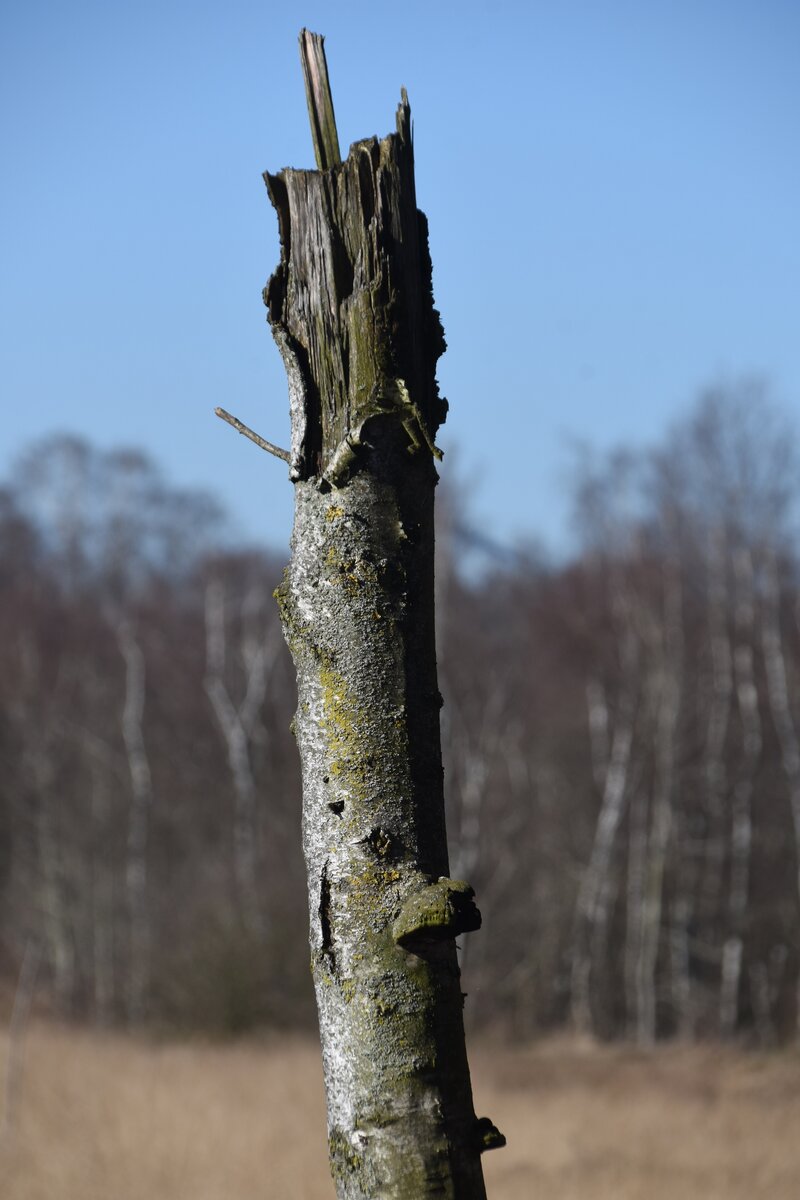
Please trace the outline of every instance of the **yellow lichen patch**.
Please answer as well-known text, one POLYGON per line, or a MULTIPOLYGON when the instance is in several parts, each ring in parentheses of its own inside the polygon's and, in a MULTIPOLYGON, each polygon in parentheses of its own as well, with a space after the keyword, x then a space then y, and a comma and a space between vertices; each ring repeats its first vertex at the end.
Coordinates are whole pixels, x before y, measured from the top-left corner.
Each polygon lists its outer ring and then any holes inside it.
POLYGON ((345 510, 341 505, 333 504, 327 508, 325 515, 326 521, 333 522, 345 516, 345 510))
POLYGON ((377 866, 371 862, 367 862, 361 872, 348 876, 351 888, 357 891, 373 887, 380 887, 397 882, 403 877, 401 871, 393 867, 383 867, 377 866))
POLYGON ((355 596, 365 583, 363 576, 363 564, 352 557, 343 557, 339 552, 336 546, 330 545, 325 554, 325 562, 328 567, 337 572, 341 580, 342 585, 349 596, 355 596))
POLYGON ((323 701, 323 714, 321 724, 326 736, 329 764, 329 773, 347 784, 349 790, 355 799, 362 799, 366 793, 372 759, 362 744, 358 707, 351 697, 346 681, 334 668, 323 664, 320 669, 320 679, 323 701))
POLYGON ((363 1164, 362 1157, 354 1149, 344 1134, 339 1129, 333 1128, 329 1136, 329 1157, 331 1169, 334 1178, 344 1178, 351 1174, 360 1170, 363 1164))

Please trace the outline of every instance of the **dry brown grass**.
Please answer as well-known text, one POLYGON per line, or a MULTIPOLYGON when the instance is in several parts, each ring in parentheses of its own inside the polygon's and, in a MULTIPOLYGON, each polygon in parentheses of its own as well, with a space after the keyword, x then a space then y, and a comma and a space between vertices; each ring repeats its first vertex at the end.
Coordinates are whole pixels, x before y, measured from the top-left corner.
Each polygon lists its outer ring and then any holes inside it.
MULTIPOLYGON (((104 1037, 36 1022, 29 1031, 17 1130, 0 1150, 0 1196, 10 1200, 333 1200, 326 1164, 321 1073, 316 1045, 297 1039, 274 1039, 221 1046, 191 1044, 149 1045, 117 1037, 104 1037)), ((477 1110, 492 1117, 509 1138, 509 1148, 488 1155, 485 1162, 490 1200, 694 1200, 797 1199, 800 1195, 800 1056, 795 1052, 763 1057, 715 1049, 665 1048, 651 1055, 556 1040, 523 1049, 483 1046, 472 1052, 477 1110)))

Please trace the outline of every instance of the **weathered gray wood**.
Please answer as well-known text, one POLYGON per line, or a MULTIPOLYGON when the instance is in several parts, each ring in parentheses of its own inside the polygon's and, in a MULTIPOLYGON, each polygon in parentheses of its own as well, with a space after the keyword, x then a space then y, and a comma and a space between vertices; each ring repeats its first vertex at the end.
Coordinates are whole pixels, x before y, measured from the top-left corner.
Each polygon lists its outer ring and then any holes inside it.
POLYGON ((304 28, 300 34, 300 49, 315 157, 318 169, 323 171, 342 162, 324 49, 324 38, 304 28))
POLYGON ((345 162, 320 172, 289 170, 265 178, 280 224, 281 261, 264 294, 270 321, 289 374, 295 511, 291 561, 276 595, 297 672, 298 704, 294 725, 303 772, 303 835, 308 874, 312 968, 319 1011, 327 1097, 331 1164, 340 1200, 441 1197, 478 1200, 485 1196, 479 1155, 504 1140, 489 1120, 475 1117, 465 1049, 456 935, 481 923, 469 886, 450 879, 444 821, 433 603, 433 496, 437 479, 435 433, 447 410, 436 385, 435 366, 445 342, 433 299, 425 217, 416 208, 409 103, 404 93, 394 135, 355 143, 345 162))

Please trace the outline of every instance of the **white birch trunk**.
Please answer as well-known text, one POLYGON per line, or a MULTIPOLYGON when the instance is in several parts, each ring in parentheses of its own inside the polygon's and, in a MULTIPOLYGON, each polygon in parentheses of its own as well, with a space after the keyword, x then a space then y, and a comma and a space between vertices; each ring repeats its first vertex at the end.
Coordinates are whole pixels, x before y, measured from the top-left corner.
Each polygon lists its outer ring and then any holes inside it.
POLYGON ((725 750, 732 705, 733 689, 732 653, 728 628, 727 545, 725 531, 716 528, 710 536, 708 550, 708 622, 712 669, 705 751, 706 807, 708 822, 705 839, 705 860, 701 891, 702 916, 713 921, 722 903, 722 880, 726 843, 724 817, 728 785, 725 758, 725 750))
POLYGON ((655 746, 656 758, 651 823, 647 849, 646 885, 642 913, 642 934, 637 966, 637 1005, 636 1038, 639 1045, 652 1045, 656 1036, 656 1006, 657 964, 662 922, 664 874, 672 828, 675 763, 675 743, 681 696, 683 647, 681 582, 678 564, 672 562, 665 573, 663 638, 662 660, 659 673, 655 746))
POLYGON ((150 930, 148 904, 148 851, 150 812, 153 799, 151 774, 144 741, 142 726, 145 702, 145 660, 130 623, 122 620, 117 627, 117 640, 125 666, 125 694, 121 725, 128 763, 131 787, 131 802, 129 811, 125 884, 129 924, 129 957, 126 993, 127 1016, 130 1024, 139 1025, 145 1016, 150 966, 150 930))
POLYGON ((604 687, 599 680, 591 679, 586 684, 586 696, 592 767, 594 782, 598 792, 602 795, 605 785, 610 753, 609 740, 609 723, 608 706, 604 687))
POLYGON ((239 902, 245 927, 262 941, 266 932, 266 923, 259 897, 258 866, 257 790, 251 762, 250 745, 252 735, 266 692, 269 674, 278 644, 266 638, 244 647, 246 685, 244 698, 238 706, 233 701, 224 680, 226 645, 224 584, 216 579, 207 585, 205 610, 207 646, 205 688, 225 743, 234 789, 233 848, 235 877, 239 902))
POLYGON ((742 732, 742 757, 733 791, 730 876, 728 900, 728 934, 723 946, 720 997, 720 1030, 724 1036, 731 1036, 735 1030, 738 1018, 740 984, 744 947, 744 925, 748 901, 752 831, 752 812, 755 778, 761 751, 762 739, 757 687, 755 679, 753 647, 754 633, 754 600, 752 556, 748 548, 740 547, 733 556, 736 597, 735 610, 736 640, 733 659, 737 702, 742 732))
POLYGON ((644 932, 647 877, 648 835, 650 823, 651 798, 647 789, 642 786, 632 791, 629 807, 629 825, 626 891, 626 911, 624 961, 625 1006, 627 1035, 633 1040, 637 1040, 642 1006, 642 951, 644 932))
MULTIPOLYGON (((581 880, 575 912, 571 969, 571 1008, 573 1021, 577 1029, 587 1033, 593 1029, 591 981, 593 962, 605 950, 613 896, 611 865, 613 849, 624 810, 636 707, 638 659, 638 640, 631 623, 630 606, 620 589, 617 596, 616 605, 620 627, 621 680, 602 796, 590 858, 581 880)), ((594 744, 596 749, 598 723, 608 724, 607 717, 591 713, 591 707, 600 701, 600 693, 596 686, 587 693, 590 710, 589 720, 595 724, 594 744)))

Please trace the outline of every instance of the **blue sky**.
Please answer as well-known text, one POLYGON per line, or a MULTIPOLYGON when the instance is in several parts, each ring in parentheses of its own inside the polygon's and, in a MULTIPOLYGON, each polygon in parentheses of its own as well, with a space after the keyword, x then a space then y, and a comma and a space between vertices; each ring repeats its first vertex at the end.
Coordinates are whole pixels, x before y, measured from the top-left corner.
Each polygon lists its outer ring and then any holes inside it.
POLYGON ((792 412, 800 409, 800 160, 796 143, 800 112, 800 6, 792 0, 679 0, 536 3, 354 3, 150 2, 6 0, 0 16, 0 117, 4 173, 0 202, 0 376, 5 414, 0 473, 30 440, 59 428, 86 434, 100 445, 139 444, 156 456, 176 483, 210 488, 222 496, 243 536, 281 547, 289 540, 292 496, 285 470, 212 416, 220 403, 272 441, 288 443, 287 383, 261 304, 261 289, 278 260, 277 225, 259 174, 265 169, 314 165, 296 42, 301 25, 324 33, 341 144, 392 129, 401 85, 407 86, 415 120, 418 201, 430 219, 435 292, 450 346, 438 372, 451 412, 438 440, 447 453, 443 470, 479 485, 470 506, 471 521, 502 540, 539 536, 557 552, 567 541, 569 443, 580 438, 600 448, 655 440, 705 384, 756 373, 770 378, 774 398, 792 412))

